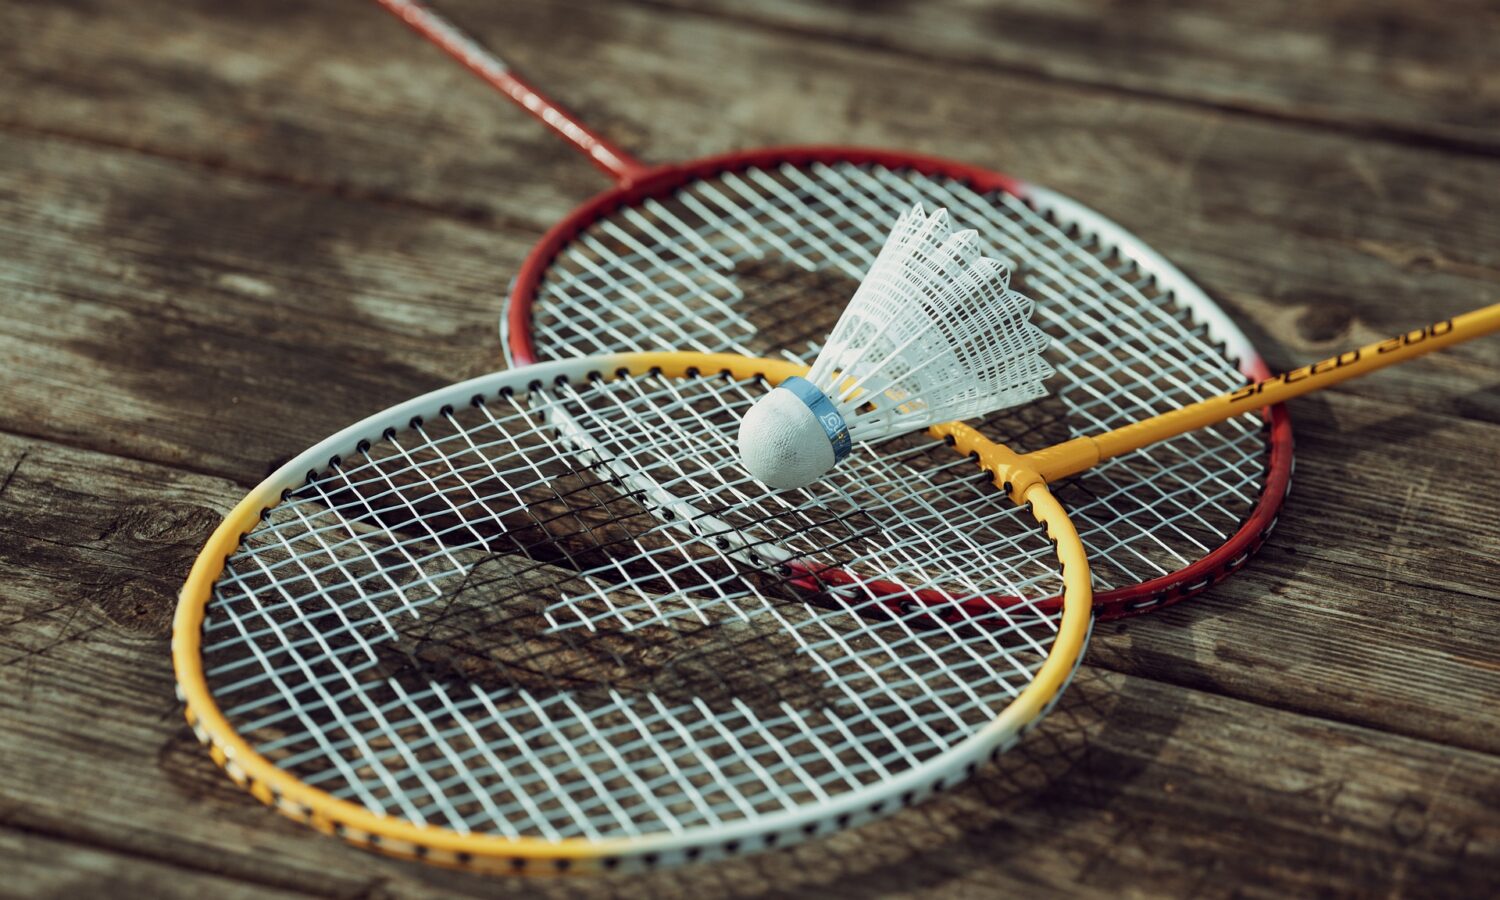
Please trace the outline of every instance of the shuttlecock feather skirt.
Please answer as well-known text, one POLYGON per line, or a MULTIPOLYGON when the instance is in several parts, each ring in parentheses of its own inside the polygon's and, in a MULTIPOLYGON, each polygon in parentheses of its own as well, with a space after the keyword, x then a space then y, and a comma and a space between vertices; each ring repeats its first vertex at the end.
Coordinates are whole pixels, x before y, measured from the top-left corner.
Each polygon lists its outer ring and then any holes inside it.
POLYGON ((776 489, 805 486, 821 477, 850 452, 853 440, 873 441, 955 419, 962 419, 1034 400, 1045 393, 1043 382, 1053 371, 1042 357, 1049 339, 1029 321, 1034 303, 1009 287, 1009 272, 1003 263, 985 256, 986 247, 975 231, 954 231, 944 209, 929 216, 918 205, 898 219, 888 239, 805 377, 790 379, 758 401, 741 421, 739 451, 749 473, 776 489))

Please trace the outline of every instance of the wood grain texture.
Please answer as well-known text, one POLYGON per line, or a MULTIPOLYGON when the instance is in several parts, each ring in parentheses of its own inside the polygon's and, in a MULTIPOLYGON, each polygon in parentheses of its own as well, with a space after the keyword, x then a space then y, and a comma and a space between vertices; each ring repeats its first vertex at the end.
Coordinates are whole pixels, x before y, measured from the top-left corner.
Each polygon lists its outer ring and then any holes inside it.
MULTIPOLYGON (((470 323, 488 318, 490 298, 473 290, 444 301, 439 283, 458 277, 441 259, 481 280, 491 265, 478 250, 489 235, 481 229, 411 210, 385 210, 374 220, 365 201, 329 197, 312 204, 302 192, 48 139, 18 139, 10 144, 24 171, 51 166, 99 174, 103 201, 90 203, 76 178, 68 195, 29 188, 7 227, 21 250, 4 277, 32 289, 31 314, 0 331, 0 346, 15 363, 0 379, 0 427, 231 478, 248 487, 286 458, 349 422, 447 380, 479 373, 491 364, 493 338, 470 323), (190 233, 204 204, 213 203, 225 222, 190 233), (71 263, 64 253, 83 234, 97 253, 71 263), (114 209, 151 211, 117 218, 114 209), (343 236, 316 244, 318 234, 343 236)), ((1221 588, 1228 619, 1221 634, 1210 620, 1187 632, 1150 630, 1159 647, 1112 661, 1128 669, 1275 704, 1300 696, 1313 712, 1496 752, 1500 735, 1471 725, 1472 711, 1500 692, 1495 546, 1500 530, 1493 506, 1470 498, 1500 496, 1491 367, 1453 352, 1383 373, 1361 387, 1372 399, 1340 390, 1306 399, 1296 415, 1303 460, 1287 516, 1270 545, 1279 570, 1257 569, 1221 588), (1339 669, 1327 662, 1357 626, 1373 640, 1405 642, 1404 652, 1339 669), (1216 681, 1193 675, 1207 636, 1213 635, 1216 681), (1461 480, 1445 476, 1446 461, 1474 456, 1473 471, 1461 480), (1445 395, 1444 415, 1411 407, 1429 391, 1445 395), (1270 663, 1284 672, 1269 680, 1260 671, 1270 663)), ((1500 354, 1490 341, 1464 348, 1480 356, 1500 354)))
POLYGON ((1093 86, 1105 91, 1149 95, 1493 154, 1500 146, 1500 78, 1496 74, 1494 48, 1500 37, 1500 10, 1481 0, 1424 4, 1388 0, 1312 3, 1283 0, 1253 3, 1212 0, 1189 3, 1100 0, 1033 0, 851 3, 841 2, 801 3, 787 0, 738 5, 722 0, 654 0, 657 4, 799 34, 811 34, 893 51, 925 60, 934 67, 996 68, 1093 86))
MULTIPOLYGON (((181 725, 165 649, 175 589, 216 517, 275 463, 359 416, 496 364, 499 290, 543 227, 603 184, 594 170, 370 4, 11 2, 0 15, 0 539, 0 870, 19 873, 0 893, 85 892, 107 883, 141 894, 478 895, 496 883, 369 856, 267 813, 218 773, 181 725)), ((1250 566, 1199 600, 1145 619, 1101 626, 1080 682, 1033 740, 966 788, 872 827, 762 858, 637 880, 499 885, 518 894, 1118 895, 1489 894, 1500 870, 1500 562, 1499 343, 1488 340, 1310 398, 1295 407, 1299 461, 1294 491, 1271 542, 1250 566)), ((1494 21, 1386 0, 1367 7, 1165 9, 1091 33, 1087 0, 982 13, 964 4, 883 4, 861 16, 774 3, 731 12, 708 1, 504 5, 455 0, 444 5, 592 123, 647 158, 668 159, 763 143, 838 141, 911 148, 1007 169, 1079 197, 1130 227, 1205 284, 1278 365, 1294 365, 1496 297, 1500 290, 1500 163, 1487 157, 1495 121, 1483 61, 1494 21), (1033 25, 996 37, 997 21, 1025 13, 1033 25), (1280 21, 1286 58, 1266 66, 1280 21), (1159 42, 1132 40, 1151 21, 1163 23, 1159 42), (1384 44, 1358 30, 1384 16, 1384 44)))
MULTIPOLYGON (((958 158, 1016 174, 1077 197, 1123 223, 1202 281, 1249 326, 1274 363, 1289 365, 1484 301, 1500 282, 1500 185, 1496 162, 1140 97, 1120 98, 1080 85, 981 69, 945 70, 896 54, 874 52, 817 36, 743 27, 647 5, 574 2, 521 7, 502 15, 487 4, 461 0, 444 6, 602 131, 649 159, 666 160, 761 144, 831 142, 883 145, 958 158)), ((371 205, 361 219, 373 230, 377 208, 393 203, 440 211, 519 241, 474 245, 430 265, 436 277, 455 259, 459 270, 436 288, 450 296, 498 295, 522 256, 521 245, 603 184, 595 171, 484 85, 362 0, 338 4, 185 5, 162 17, 143 5, 105 5, 88 11, 52 4, 18 4, 7 86, 21 101, 8 115, 20 127, 139 150, 297 187, 366 199, 371 205), (138 54, 134 47, 174 46, 171 58, 138 54), (292 138, 281 130, 304 114, 312 119, 292 138)), ((1396 387, 1412 403, 1455 405, 1454 392, 1419 378, 1396 387)), ((1500 421, 1492 396, 1461 391, 1469 413, 1500 421)), ((1458 350, 1454 358, 1492 364, 1500 353, 1480 344, 1458 350)), ((283 246, 327 244, 332 235, 287 234, 283 246)))
POLYGON ((187 871, 168 862, 153 863, 131 856, 27 832, 0 828, 0 867, 6 874, 0 895, 18 897, 115 897, 150 896, 164 898, 194 898, 207 896, 232 900, 294 896, 314 896, 297 891, 283 892, 212 874, 187 871))
MULTIPOLYGON (((1493 810, 1500 797, 1500 758, 1088 666, 1059 708, 1023 747, 965 787, 870 827, 767 856, 636 879, 505 884, 526 894, 752 895, 800 891, 855 898, 876 892, 952 894, 1052 890, 1109 897, 1125 884, 1149 893, 1229 895, 1233 886, 1254 885, 1265 894, 1354 891, 1378 877, 1392 886, 1460 895, 1478 889, 1500 860, 1493 810)), ((256 889, 297 890, 319 895, 477 895, 495 890, 494 881, 379 858, 311 833, 259 806, 217 771, 182 723, 172 692, 166 645, 176 576, 240 487, 219 479, 27 439, 0 437, 0 458, 14 474, 0 500, 7 592, 0 698, 3 808, 0 853, 22 854, 55 844, 68 848, 60 872, 27 861, 34 883, 88 884, 100 869, 175 888, 225 878, 252 896, 256 889)), ((1110 637, 1117 652, 1133 653, 1154 619, 1110 637)))

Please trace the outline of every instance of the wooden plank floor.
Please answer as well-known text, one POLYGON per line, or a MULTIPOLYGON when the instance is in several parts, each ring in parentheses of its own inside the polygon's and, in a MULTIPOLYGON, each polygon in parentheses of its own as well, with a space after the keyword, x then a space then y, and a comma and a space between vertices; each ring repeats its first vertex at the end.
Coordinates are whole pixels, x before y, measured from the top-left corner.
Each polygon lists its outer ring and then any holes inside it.
MULTIPOLYGON (((0 8, 0 866, 0 895, 429 896, 448 894, 1277 896, 1303 894, 1483 897, 1500 886, 1500 339, 1478 343, 1310 398, 1296 407, 1298 481, 1273 538, 1248 567, 1202 598, 1147 618, 1101 626, 1074 689, 1024 747, 955 792, 866 828, 775 854, 637 879, 505 884, 367 855, 279 818, 230 785, 189 737, 174 699, 167 644, 175 589, 218 516, 277 462, 363 413, 497 365, 500 291, 542 229, 604 184, 590 167, 370 3, 13 0, 0 8)), ((847 4, 657 0, 452 1, 444 6, 620 144, 658 161, 768 143, 847 142, 931 152, 1014 173, 1082 199, 1139 234, 1201 282, 1278 365, 1289 365, 1500 298, 1500 11, 1488 2, 1196 3, 1157 10, 1096 0, 847 4)))

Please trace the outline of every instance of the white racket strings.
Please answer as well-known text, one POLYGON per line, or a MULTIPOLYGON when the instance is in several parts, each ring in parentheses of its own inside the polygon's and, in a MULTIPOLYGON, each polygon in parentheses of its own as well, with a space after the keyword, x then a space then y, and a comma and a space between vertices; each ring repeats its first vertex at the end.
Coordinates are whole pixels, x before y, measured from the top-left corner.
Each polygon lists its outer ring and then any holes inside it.
MULTIPOLYGON (((987 437, 1020 450, 1036 449, 1082 434, 1106 430, 1239 386, 1245 378, 1205 324, 1132 256, 1001 191, 980 193, 957 180, 875 165, 817 164, 746 169, 691 182, 668 198, 644 201, 596 222, 563 249, 541 282, 533 313, 534 339, 543 356, 562 357, 628 350, 697 349, 809 360, 878 253, 892 223, 915 203, 947 207, 956 220, 978 227, 1012 272, 1012 287, 1037 300, 1034 321, 1052 340, 1053 397, 977 423, 987 437)), ((1137 584, 1182 569, 1231 539, 1260 499, 1268 453, 1258 416, 1246 416, 1106 464, 1060 486, 1058 497, 1067 506, 1093 559, 1098 590, 1137 584)), ((908 461, 927 452, 913 446, 908 461)))
POLYGON ((647 376, 550 385, 461 405, 343 453, 274 506, 229 558, 208 602, 202 630, 203 671, 219 709, 254 751, 307 785, 377 813, 467 834, 601 840, 723 828, 864 790, 930 761, 983 729, 1024 689, 1048 654, 1060 614, 1044 601, 1062 592, 1053 546, 1023 509, 992 507, 984 473, 923 455, 917 470, 874 454, 856 453, 852 466, 805 494, 763 494, 735 463, 733 427, 763 386, 727 378, 647 376))

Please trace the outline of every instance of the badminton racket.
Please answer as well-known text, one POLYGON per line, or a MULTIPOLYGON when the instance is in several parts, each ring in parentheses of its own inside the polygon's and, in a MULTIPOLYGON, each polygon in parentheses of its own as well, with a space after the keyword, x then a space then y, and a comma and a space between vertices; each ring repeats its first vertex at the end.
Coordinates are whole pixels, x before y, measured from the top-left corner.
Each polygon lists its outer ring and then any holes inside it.
POLYGON ((954 783, 1013 742, 1050 707, 1078 663, 1091 604, 1085 548, 1047 483, 1216 421, 1500 329, 1499 304, 1420 329, 1129 426, 1022 455, 957 422, 932 432, 988 472, 964 490, 1001 490, 1023 505, 989 522, 948 521, 952 492, 893 477, 878 452, 861 446, 846 466, 807 491, 764 493, 736 466, 732 426, 756 396, 797 366, 725 355, 632 354, 540 364, 448 387, 370 418, 300 454, 239 503, 204 548, 183 591, 174 627, 173 657, 190 724, 226 771, 261 800, 317 828, 387 853, 488 870, 578 871, 664 865, 786 845, 888 813, 954 783), (944 525, 965 534, 969 558, 926 555, 944 525), (923 592, 924 603, 896 609, 867 583, 900 583, 923 592), (776 544, 776 561, 756 551, 776 544))
POLYGON ((725 355, 657 354, 567 360, 524 367, 446 388, 367 419, 297 456, 237 505, 203 550, 184 589, 174 628, 174 656, 189 722, 223 768, 258 798, 319 829, 387 853, 484 870, 555 872, 657 866, 781 846, 886 814, 953 784, 1012 743, 1048 710, 1076 666, 1087 635, 1091 608, 1088 566, 1068 520, 1044 489, 1001 515, 976 516, 970 495, 999 493, 973 461, 936 479, 913 479, 874 451, 860 447, 833 478, 802 492, 769 494, 739 468, 734 439, 739 417, 773 383, 801 366, 725 355))
MULTIPOLYGON (((647 165, 599 135, 426 4, 409 0, 379 2, 587 155, 616 184, 563 218, 530 252, 513 283, 502 327, 509 360, 518 363, 621 351, 698 350, 809 361, 875 256, 896 217, 915 203, 948 208, 959 222, 978 228, 1008 264, 1016 287, 1038 301, 1036 322, 1053 340, 1049 357, 1064 386, 1045 402, 990 417, 976 427, 1010 446, 1034 450, 1078 435, 1117 427, 1270 374, 1249 340, 1194 282, 1129 232, 1079 203, 1022 180, 949 160, 891 151, 832 146, 752 149, 668 165, 647 165)), ((1241 565, 1270 532, 1290 482, 1293 440, 1284 410, 1233 419, 1087 471, 1061 489, 1095 563, 1096 601, 1105 617, 1156 608, 1200 591, 1241 565)), ((964 466, 932 441, 916 438, 898 462, 909 478, 946 477, 936 463, 964 466)), ((991 496, 989 512, 1002 513, 1009 501, 991 496)))

